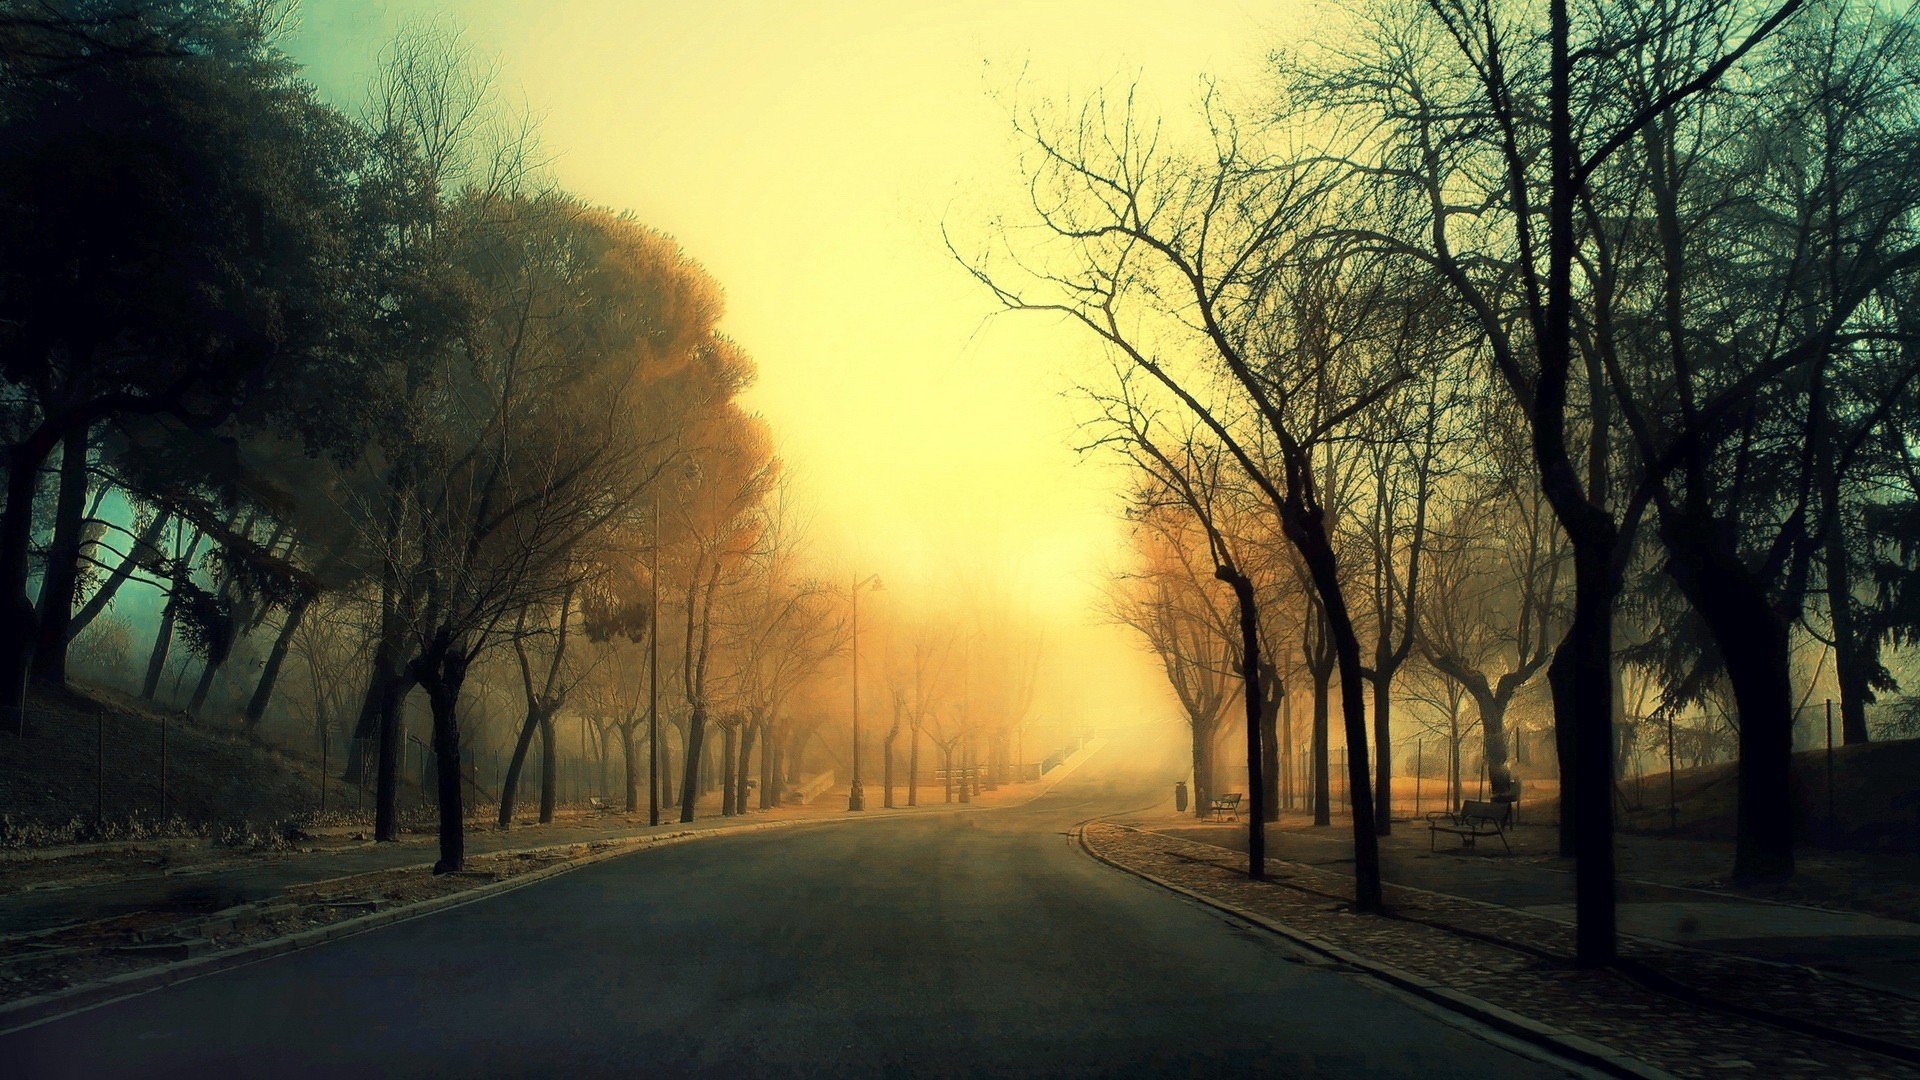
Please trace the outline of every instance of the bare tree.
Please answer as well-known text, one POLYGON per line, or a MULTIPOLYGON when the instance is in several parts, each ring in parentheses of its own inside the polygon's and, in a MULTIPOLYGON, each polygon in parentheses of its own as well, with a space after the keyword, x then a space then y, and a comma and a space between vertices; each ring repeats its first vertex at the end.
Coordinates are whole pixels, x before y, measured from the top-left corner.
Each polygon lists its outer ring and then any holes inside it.
POLYGON ((1222 600, 1209 556, 1198 556, 1195 518, 1185 506, 1169 507, 1163 490, 1150 489, 1137 497, 1133 535, 1139 564, 1132 572, 1116 575, 1107 600, 1109 617, 1139 633, 1159 660, 1191 729, 1194 813, 1204 817, 1215 796, 1216 756, 1223 720, 1232 708, 1239 625, 1236 610, 1222 600))
POLYGON ((727 594, 719 622, 721 655, 729 670, 722 675, 722 694, 735 705, 737 722, 729 726, 728 751, 723 769, 723 814, 746 813, 749 767, 756 740, 761 745, 762 762, 767 763, 782 727, 789 698, 799 686, 815 676, 846 639, 831 589, 805 575, 801 565, 805 536, 788 485, 780 481, 751 512, 758 518, 756 547, 747 555, 741 582, 727 594))
POLYGON ((1099 97, 1058 137, 1031 123, 1024 131, 1040 157, 1032 179, 1034 216, 1052 243, 1013 254, 1009 271, 986 257, 967 264, 1009 309, 1057 314, 1073 321, 1162 387, 1212 433, 1266 501, 1298 554, 1321 604, 1340 675, 1354 810, 1356 906, 1367 911, 1380 908, 1378 849, 1362 699, 1363 666, 1332 528, 1316 479, 1315 451, 1406 380, 1405 360, 1382 346, 1379 313, 1403 286, 1373 260, 1342 257, 1307 241, 1321 222, 1335 171, 1292 153, 1283 128, 1244 132, 1211 106, 1205 114, 1209 145, 1186 161, 1162 147, 1155 129, 1134 119, 1130 103, 1116 120, 1099 97), (1242 413, 1271 445, 1271 468, 1240 437, 1242 413), (1198 373, 1179 365, 1182 354, 1206 358, 1198 373))
MULTIPOLYGON (((1484 461, 1443 494, 1447 515, 1436 528, 1428 602, 1421 615, 1420 650, 1427 662, 1474 701, 1481 727, 1489 781, 1495 795, 1510 796, 1513 790, 1505 714, 1515 695, 1544 668, 1552 654, 1561 609, 1565 543, 1524 461, 1524 448, 1498 446, 1502 434, 1516 429, 1490 422, 1480 425, 1496 442, 1484 461)), ((1454 702, 1448 700, 1448 713, 1455 714, 1454 702)), ((1457 733, 1457 718, 1449 729, 1457 733)))
MULTIPOLYGON (((1549 3, 1545 21, 1498 5, 1429 0, 1425 5, 1386 3, 1369 8, 1361 43, 1298 84, 1303 101, 1361 112, 1357 136, 1335 152, 1357 163, 1354 173, 1383 212, 1339 230, 1364 249, 1391 253, 1443 279, 1480 328, 1492 366, 1526 416, 1541 487, 1572 547, 1574 607, 1571 629, 1551 668, 1564 743, 1562 782, 1577 837, 1577 954, 1584 965, 1610 964, 1616 949, 1612 823, 1613 621, 1626 553, 1647 495, 1644 486, 1619 505, 1615 500, 1613 381, 1598 347, 1577 347, 1574 271, 1590 248, 1577 229, 1583 213, 1595 213, 1595 174, 1657 123, 1716 85, 1729 69, 1791 16, 1802 0, 1788 0, 1757 19, 1734 7, 1708 4, 1594 6, 1575 15, 1565 0, 1549 3), (1671 57, 1652 96, 1635 101, 1617 92, 1640 58, 1657 49, 1671 57), (1583 392, 1589 416, 1576 413, 1583 392)), ((1744 393, 1713 402, 1714 411, 1732 406, 1744 393)))
POLYGON ((1133 396, 1129 370, 1121 369, 1115 395, 1091 394, 1102 407, 1103 428, 1110 433, 1100 442, 1118 447, 1148 483, 1136 499, 1146 512, 1173 506, 1192 516, 1204 538, 1213 576, 1228 586, 1235 599, 1238 628, 1235 666, 1243 683, 1248 784, 1248 836, 1249 876, 1259 880, 1266 875, 1265 825, 1269 819, 1270 786, 1266 774, 1270 756, 1263 747, 1274 739, 1264 723, 1269 717, 1269 696, 1263 685, 1270 671, 1262 655, 1262 618, 1255 582, 1240 556, 1231 519, 1236 494, 1223 483, 1224 451, 1203 440, 1200 430, 1164 431, 1133 396))

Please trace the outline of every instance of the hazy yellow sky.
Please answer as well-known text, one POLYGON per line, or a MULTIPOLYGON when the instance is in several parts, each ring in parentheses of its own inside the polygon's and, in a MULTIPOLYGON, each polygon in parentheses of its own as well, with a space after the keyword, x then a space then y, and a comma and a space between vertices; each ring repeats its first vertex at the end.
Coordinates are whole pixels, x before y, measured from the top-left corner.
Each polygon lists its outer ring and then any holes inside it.
POLYGON ((770 420, 826 557, 882 576, 901 600, 949 591, 957 576, 997 580, 1025 592, 1049 626, 1050 671, 1037 708, 1131 715, 1169 711, 1163 679, 1128 636, 1093 624, 1092 599, 1120 544, 1114 471, 1074 454, 1075 403, 1061 395, 1092 355, 1081 337, 1031 317, 992 317, 993 303, 948 257, 939 234, 943 219, 965 232, 985 213, 1021 196, 1008 97, 1071 99, 1100 86, 1139 80, 1148 100, 1178 111, 1196 99, 1202 75, 1246 80, 1273 44, 1304 31, 1304 3, 936 1, 658 3, 637 0, 307 0, 290 45, 330 97, 356 105, 375 49, 406 21, 444 12, 499 63, 503 85, 533 108, 558 181, 591 201, 628 209, 676 238, 727 288, 727 328, 758 361, 762 375, 749 404, 770 420))

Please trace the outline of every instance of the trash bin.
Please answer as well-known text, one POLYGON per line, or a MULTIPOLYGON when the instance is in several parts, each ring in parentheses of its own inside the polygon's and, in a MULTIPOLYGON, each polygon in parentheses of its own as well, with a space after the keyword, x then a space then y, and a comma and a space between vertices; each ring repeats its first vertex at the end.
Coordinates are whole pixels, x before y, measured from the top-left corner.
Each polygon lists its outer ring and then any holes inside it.
POLYGON ((1174 798, 1177 812, 1184 813, 1187 809, 1189 801, 1188 789, 1185 781, 1179 781, 1175 783, 1174 798))

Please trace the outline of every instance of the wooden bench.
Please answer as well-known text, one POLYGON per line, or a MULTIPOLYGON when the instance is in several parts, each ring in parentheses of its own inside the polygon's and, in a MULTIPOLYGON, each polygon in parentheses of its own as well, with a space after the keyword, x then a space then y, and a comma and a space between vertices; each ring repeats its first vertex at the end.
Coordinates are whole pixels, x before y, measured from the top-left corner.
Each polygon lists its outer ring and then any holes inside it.
POLYGON ((1437 836, 1443 832, 1461 836, 1463 847, 1474 847, 1478 838, 1485 836, 1497 836, 1509 855, 1511 850, 1505 835, 1513 820, 1513 803, 1508 801, 1482 801, 1466 800, 1456 812, 1438 811, 1427 814, 1426 818, 1430 831, 1430 851, 1437 850, 1437 836))
POLYGON ((597 796, 588 798, 590 809, 598 813, 618 813, 623 812, 623 808, 597 796))
POLYGON ((1208 812, 1210 820, 1238 820, 1238 807, 1243 797, 1241 793, 1231 791, 1216 798, 1210 804, 1208 812))

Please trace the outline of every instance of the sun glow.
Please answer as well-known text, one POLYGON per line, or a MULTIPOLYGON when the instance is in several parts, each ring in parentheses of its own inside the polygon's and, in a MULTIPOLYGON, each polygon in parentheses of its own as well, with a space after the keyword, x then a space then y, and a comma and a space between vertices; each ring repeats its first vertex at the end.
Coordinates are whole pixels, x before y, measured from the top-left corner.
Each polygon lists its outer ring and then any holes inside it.
POLYGON ((628 209, 681 242, 728 289, 726 327, 760 365, 748 404, 768 418, 825 556, 880 572, 904 601, 950 593, 957 579, 989 576, 1027 597, 1071 676, 1042 688, 1039 709, 1077 704, 1105 716, 1164 711, 1165 685, 1129 637, 1096 622, 1094 596, 1120 542, 1114 469, 1080 459, 1072 447, 1081 410, 1064 394, 1092 354, 1084 337, 1041 319, 995 316, 995 303, 955 264, 942 239, 943 224, 962 232, 1023 193, 1010 125, 1013 103, 1064 95, 1078 87, 1135 80, 1176 107, 1198 98, 1202 77, 1252 72, 1281 28, 1272 9, 1133 3, 934 4, 638 3, 619 1, 310 0, 291 45, 325 92, 355 93, 380 42, 410 20, 448 16, 498 62, 501 87, 526 99, 559 182, 595 202, 628 209))

